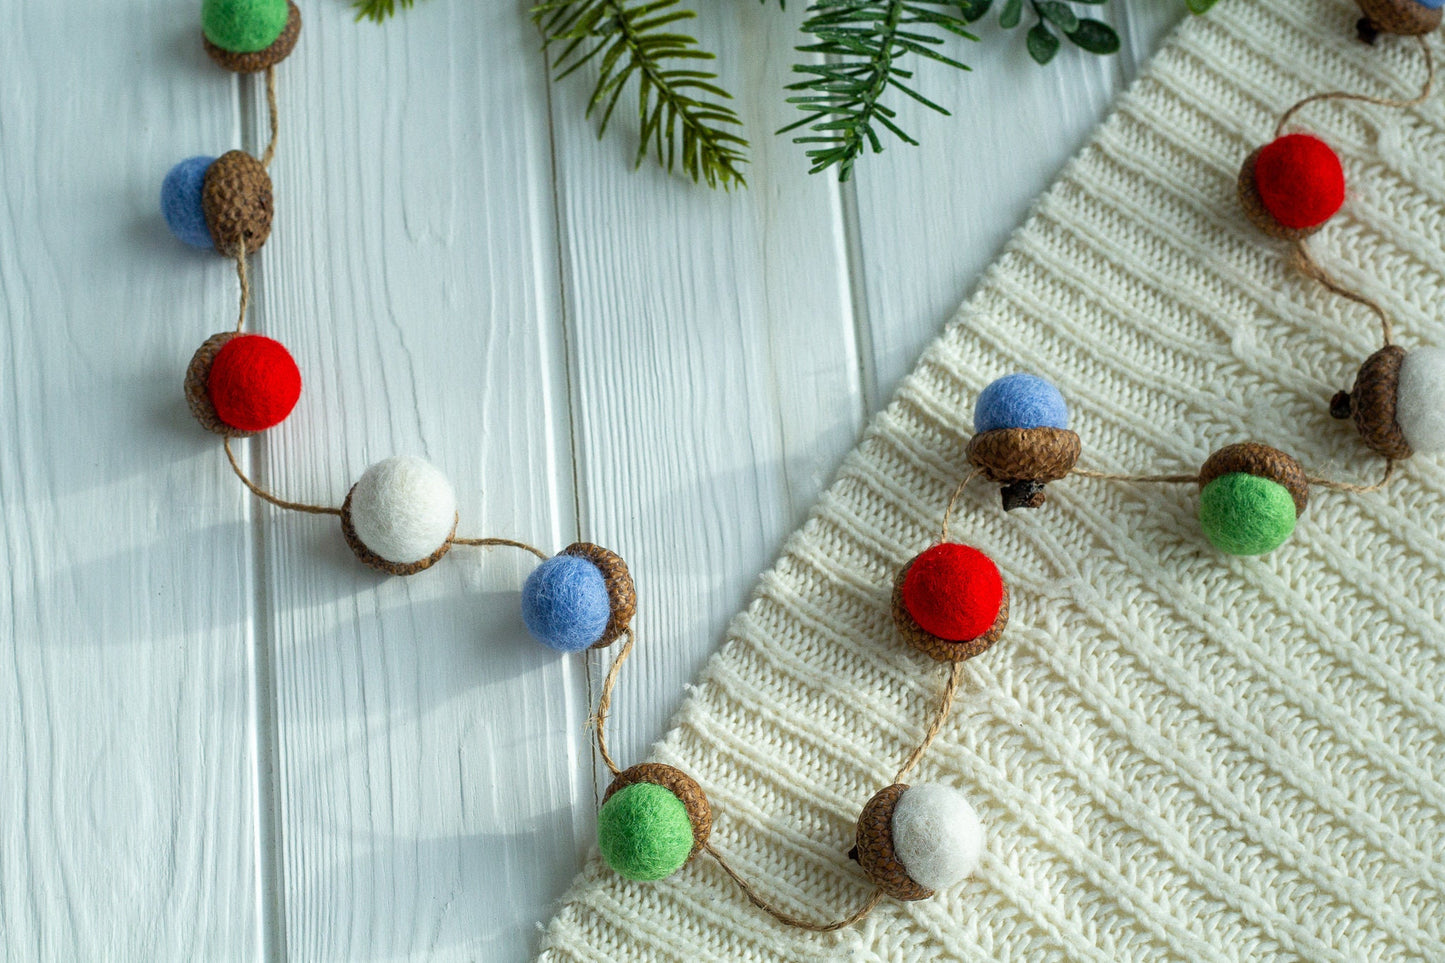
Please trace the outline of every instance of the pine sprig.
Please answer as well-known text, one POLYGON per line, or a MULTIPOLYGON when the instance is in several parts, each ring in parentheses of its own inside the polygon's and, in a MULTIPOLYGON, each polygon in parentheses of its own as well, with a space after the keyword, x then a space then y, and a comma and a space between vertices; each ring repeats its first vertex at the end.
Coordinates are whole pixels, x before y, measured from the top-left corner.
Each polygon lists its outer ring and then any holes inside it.
POLYGON ((801 119, 781 129, 779 133, 807 127, 811 133, 794 138, 797 143, 808 145, 813 174, 836 165, 841 180, 848 180, 855 163, 865 150, 882 151, 883 143, 879 128, 909 144, 918 144, 896 123, 897 111, 885 101, 885 95, 895 91, 947 116, 950 112, 906 83, 914 75, 898 63, 911 55, 927 58, 962 70, 968 66, 937 51, 946 33, 977 41, 964 21, 950 10, 957 0, 815 0, 801 29, 816 41, 797 47, 799 52, 824 55, 825 63, 796 64, 793 70, 808 77, 787 87, 801 94, 787 99, 805 113, 801 119))
POLYGON ((353 6, 357 11, 357 20, 368 19, 378 23, 394 15, 399 5, 403 9, 408 9, 414 5, 415 0, 353 0, 353 6))
POLYGON ((694 180, 716 187, 746 186, 741 167, 746 161, 747 141, 736 132, 742 121, 724 102, 732 97, 715 82, 717 74, 680 65, 714 58, 713 53, 700 49, 695 39, 673 31, 675 24, 696 15, 671 0, 550 0, 533 8, 533 16, 543 33, 545 46, 561 48, 553 63, 559 81, 593 61, 600 65, 599 76, 585 112, 589 118, 600 111, 598 137, 602 136, 625 89, 635 80, 641 136, 635 161, 639 165, 651 150, 659 163, 671 172, 676 164, 694 180))

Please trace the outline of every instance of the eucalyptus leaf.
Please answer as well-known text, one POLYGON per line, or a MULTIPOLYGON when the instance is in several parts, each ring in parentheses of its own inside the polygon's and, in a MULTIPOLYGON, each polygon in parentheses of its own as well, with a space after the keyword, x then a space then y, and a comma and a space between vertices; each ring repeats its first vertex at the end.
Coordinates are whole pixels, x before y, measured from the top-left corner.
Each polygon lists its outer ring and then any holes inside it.
POLYGON ((1075 30, 1079 25, 1079 18, 1068 5, 1060 0, 1041 0, 1035 3, 1035 9, 1042 17, 1055 24, 1065 33, 1075 30))
POLYGON ((964 21, 971 24, 983 18, 988 12, 992 5, 993 0, 960 0, 959 6, 964 21))
POLYGON ((1090 53, 1105 55, 1116 53, 1120 47, 1120 37, 1110 25, 1094 19, 1082 19, 1075 30, 1068 32, 1067 35, 1071 42, 1090 53))
POLYGON ((999 19, 999 26, 1005 29, 1011 29, 1017 26, 1021 20, 1023 0, 1006 0, 999 19))
POLYGON ((1051 61, 1059 49, 1061 42, 1048 28, 1045 22, 1041 20, 1032 27, 1028 32, 1026 41, 1029 54, 1039 65, 1046 65, 1051 61))

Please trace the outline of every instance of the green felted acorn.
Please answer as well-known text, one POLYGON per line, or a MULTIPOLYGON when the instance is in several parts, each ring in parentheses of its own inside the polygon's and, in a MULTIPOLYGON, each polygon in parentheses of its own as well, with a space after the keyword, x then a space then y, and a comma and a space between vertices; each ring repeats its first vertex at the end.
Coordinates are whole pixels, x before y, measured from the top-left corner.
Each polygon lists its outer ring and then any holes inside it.
POLYGON ((1268 553, 1283 544, 1293 532, 1298 518, 1308 504, 1308 482, 1303 470, 1294 458, 1276 449, 1257 443, 1242 443, 1228 446, 1212 454, 1201 470, 1199 481, 1201 485, 1199 519, 1205 535, 1216 548, 1231 555, 1250 556, 1268 553))
POLYGON ((696 782, 680 770, 663 764, 643 763, 621 772, 608 788, 598 815, 598 845, 605 860, 617 874, 635 881, 656 881, 672 876, 705 845, 711 829, 711 811, 705 795, 696 782))

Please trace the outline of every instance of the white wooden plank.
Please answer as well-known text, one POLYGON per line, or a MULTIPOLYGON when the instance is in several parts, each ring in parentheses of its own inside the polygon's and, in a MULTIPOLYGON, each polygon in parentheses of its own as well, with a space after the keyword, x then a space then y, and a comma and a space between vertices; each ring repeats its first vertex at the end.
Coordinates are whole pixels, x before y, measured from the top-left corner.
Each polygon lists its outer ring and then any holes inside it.
POLYGON ((571 353, 582 532, 624 554, 639 584, 638 652, 624 674, 615 707, 614 745, 620 762, 636 761, 661 733, 691 680, 787 534, 797 526, 860 429, 863 413, 839 197, 831 179, 807 176, 803 152, 771 132, 792 118, 782 86, 791 81, 801 6, 750 3, 702 3, 687 29, 718 54, 717 67, 753 140, 747 191, 713 192, 662 172, 651 160, 630 171, 636 131, 635 95, 625 96, 603 141, 582 116, 591 78, 576 77, 553 91, 553 116, 571 353))
MULTIPOLYGON (((463 534, 501 534, 561 548, 575 530, 562 330, 555 294, 557 272, 545 78, 534 29, 514 4, 422 3, 383 27, 354 23, 345 5, 310 4, 300 49, 281 71, 282 139, 275 170, 278 216, 275 238, 261 256, 257 324, 294 347, 308 383, 296 415, 251 452, 259 473, 287 493, 337 503, 368 464, 394 454, 420 454, 444 469, 458 490, 463 534)), ((534 560, 514 552, 459 548, 437 567, 407 580, 378 577, 351 558, 334 521, 264 513, 266 623, 273 641, 277 722, 277 794, 286 952, 294 959, 523 959, 535 941, 535 927, 576 870, 586 833, 573 814, 591 811, 590 758, 582 752, 586 678, 581 658, 559 658, 527 639, 519 615, 519 586, 534 560)))
POLYGON ((5 4, 0 9, 0 397, 0 504, 5 562, 0 595, 0 955, 17 960, 246 959, 261 951, 256 860, 252 645, 253 542, 233 485, 216 471, 214 440, 190 419, 179 385, 191 352, 231 311, 233 276, 224 260, 185 248, 169 237, 156 205, 160 182, 170 164, 188 155, 225 150, 238 140, 235 84, 208 65, 193 20, 178 28, 174 4, 163 0, 117 0, 103 4, 5 4))
POLYGON ((1035 197, 1045 190, 1171 27, 1188 12, 1182 0, 1128 5, 1117 0, 1104 7, 1075 7, 1114 25, 1124 43, 1118 56, 1098 57, 1066 44, 1047 67, 1036 66, 1024 50, 1025 26, 1009 32, 996 26, 997 9, 974 27, 982 42, 950 41, 947 51, 973 68, 969 73, 932 63, 915 65, 917 88, 952 112, 947 118, 896 96, 900 125, 922 143, 915 148, 892 140, 884 152, 860 162, 854 179, 859 243, 854 264, 866 267, 866 314, 875 405, 883 404, 1024 218, 1035 197))

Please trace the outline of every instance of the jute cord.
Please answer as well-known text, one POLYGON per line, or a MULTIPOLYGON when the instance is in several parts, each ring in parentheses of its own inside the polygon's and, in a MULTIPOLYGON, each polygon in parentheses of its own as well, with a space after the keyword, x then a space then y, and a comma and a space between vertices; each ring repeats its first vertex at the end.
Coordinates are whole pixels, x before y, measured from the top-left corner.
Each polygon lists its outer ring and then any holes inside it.
POLYGON ((632 653, 635 642, 635 633, 629 628, 626 632, 626 641, 611 665, 603 683, 596 709, 589 723, 595 730, 597 747, 604 763, 615 777, 622 771, 613 758, 607 744, 605 724, 622 665, 632 653))
POLYGON ((831 932, 849 927, 865 918, 879 905, 885 894, 876 888, 858 910, 843 919, 821 923, 796 916, 769 903, 712 845, 708 844, 701 850, 714 859, 723 870, 737 885, 751 904, 785 925, 812 932, 821 933, 831 932))
POLYGON ((1393 322, 1381 304, 1368 296, 1345 287, 1315 260, 1308 248, 1306 241, 1300 238, 1294 242, 1291 257, 1291 262, 1295 268, 1333 293, 1339 296, 1364 306, 1374 313, 1379 319, 1383 338, 1383 344, 1387 346, 1393 343, 1393 322))
POLYGON ((893 783, 902 783, 909 774, 916 766, 939 733, 950 714, 962 679, 964 662, 960 661, 952 663, 940 700, 938 708, 921 743, 916 746, 901 767, 894 778, 893 783))
POLYGON ((342 513, 340 508, 296 502, 284 499, 263 488, 248 477, 241 467, 233 451, 229 438, 223 440, 223 448, 233 471, 240 480, 254 495, 275 506, 287 510, 310 514, 340 516, 342 513))
POLYGON ((544 550, 530 544, 517 540, 493 537, 486 538, 453 538, 453 545, 480 547, 510 547, 526 551, 545 561, 550 557, 544 550))
POLYGON ((246 250, 244 240, 239 242, 235 257, 236 269, 239 285, 239 303, 238 318, 235 329, 238 333, 244 330, 251 297, 251 285, 249 275, 246 250))
POLYGON ((265 88, 268 112, 269 136, 269 142, 261 158, 262 167, 269 168, 274 158, 279 136, 279 119, 276 72, 275 67, 271 66, 265 70, 265 88))
POLYGON ((1418 96, 1406 100, 1379 97, 1344 91, 1332 91, 1314 94, 1299 101, 1287 110, 1281 117, 1275 129, 1275 138, 1280 137, 1288 124, 1299 111, 1312 103, 1330 100, 1345 100, 1392 108, 1409 108, 1423 103, 1431 94, 1435 80, 1436 71, 1433 56, 1425 36, 1417 36, 1425 60, 1426 68, 1426 79, 1418 96))

